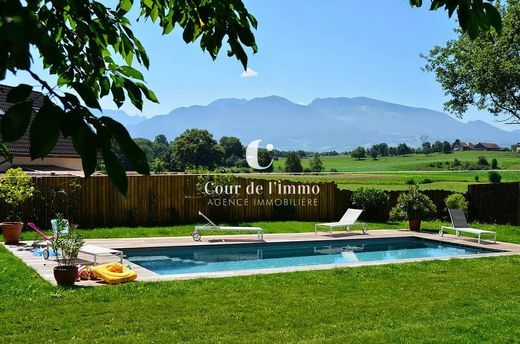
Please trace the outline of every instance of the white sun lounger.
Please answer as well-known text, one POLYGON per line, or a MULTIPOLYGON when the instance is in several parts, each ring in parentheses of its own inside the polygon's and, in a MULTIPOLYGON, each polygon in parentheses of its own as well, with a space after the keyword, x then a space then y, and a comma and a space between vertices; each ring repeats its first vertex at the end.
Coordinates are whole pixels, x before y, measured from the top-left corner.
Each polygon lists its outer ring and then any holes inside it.
POLYGON ((463 209, 448 209, 452 224, 452 227, 446 226, 442 226, 439 233, 442 237, 444 234, 444 230, 447 229, 451 230, 455 230, 457 236, 460 236, 462 232, 475 234, 478 235, 478 245, 481 241, 481 234, 492 235, 494 236, 494 243, 496 243, 496 232, 492 231, 484 230, 477 229, 468 227, 468 225, 463 209))
POLYGON ((230 231, 256 231, 258 235, 258 239, 261 240, 263 239, 263 229, 260 227, 247 227, 219 226, 212 222, 209 218, 199 211, 198 214, 206 219, 209 222, 203 226, 196 226, 192 234, 193 240, 200 241, 201 237, 199 231, 204 230, 209 230, 230 231))
MULTIPOLYGON (((354 225, 359 217, 363 210, 357 209, 353 209, 349 208, 338 222, 326 223, 320 223, 315 225, 315 236, 317 233, 319 228, 322 227, 329 228, 330 232, 330 236, 332 237, 332 232, 333 228, 340 228, 344 227, 347 232, 350 230, 350 226, 354 225)), ((361 224, 362 228, 363 234, 366 234, 366 228, 364 224, 361 224)))
POLYGON ((97 256, 104 255, 114 255, 119 257, 120 263, 124 262, 123 261, 123 252, 119 250, 112 249, 93 245, 85 244, 87 245, 84 245, 80 248, 79 252, 84 254, 91 255, 94 257, 94 265, 98 264, 97 263, 97 256))

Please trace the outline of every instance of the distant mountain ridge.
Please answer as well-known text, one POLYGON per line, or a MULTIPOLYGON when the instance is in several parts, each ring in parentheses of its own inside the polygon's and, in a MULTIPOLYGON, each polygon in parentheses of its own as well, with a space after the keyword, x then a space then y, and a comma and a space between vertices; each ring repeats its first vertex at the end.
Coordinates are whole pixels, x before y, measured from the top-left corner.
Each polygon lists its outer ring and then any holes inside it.
POLYGON ((444 113, 422 108, 416 108, 363 97, 349 98, 319 98, 306 105, 296 104, 285 98, 277 96, 249 99, 219 99, 205 106, 198 105, 178 108, 165 115, 159 115, 151 118, 128 116, 132 121, 126 121, 121 111, 117 111, 117 117, 128 129, 133 137, 144 137, 152 139, 158 134, 165 134, 170 141, 189 128, 208 129, 217 140, 222 136, 237 136, 245 143, 262 138, 263 144, 272 143, 277 149, 323 151, 332 150, 343 151, 384 142, 393 145, 403 142, 415 146, 421 145, 421 136, 427 136, 429 141, 444 140, 451 142, 458 138, 463 141, 476 142, 494 142, 505 147, 520 141, 520 130, 507 132, 482 121, 472 121, 464 123, 444 113))

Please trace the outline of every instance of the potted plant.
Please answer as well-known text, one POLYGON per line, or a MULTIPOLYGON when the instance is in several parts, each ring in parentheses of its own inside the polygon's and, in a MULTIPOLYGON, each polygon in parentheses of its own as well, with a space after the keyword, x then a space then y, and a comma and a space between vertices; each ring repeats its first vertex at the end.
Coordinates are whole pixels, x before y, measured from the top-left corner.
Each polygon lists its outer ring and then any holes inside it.
POLYGON ((409 223, 409 229, 415 231, 420 231, 421 220, 425 219, 436 211, 436 208, 431 199, 427 196, 419 191, 417 185, 411 185, 407 191, 400 194, 397 200, 397 205, 391 210, 390 215, 392 219, 408 219, 409 223))
POLYGON ((75 283, 78 271, 78 267, 75 263, 80 249, 83 245, 84 241, 76 230, 75 226, 71 226, 67 232, 65 229, 66 223, 62 221, 62 217, 58 215, 57 218, 57 233, 51 240, 51 245, 56 255, 58 265, 54 269, 54 276, 58 285, 65 286, 71 286, 75 283))
POLYGON ((5 222, 0 223, 4 238, 5 244, 18 244, 20 238, 20 234, 24 224, 21 221, 21 205, 33 195, 34 187, 30 176, 23 172, 21 168, 9 168, 0 180, 0 196, 9 207, 11 212, 5 222))

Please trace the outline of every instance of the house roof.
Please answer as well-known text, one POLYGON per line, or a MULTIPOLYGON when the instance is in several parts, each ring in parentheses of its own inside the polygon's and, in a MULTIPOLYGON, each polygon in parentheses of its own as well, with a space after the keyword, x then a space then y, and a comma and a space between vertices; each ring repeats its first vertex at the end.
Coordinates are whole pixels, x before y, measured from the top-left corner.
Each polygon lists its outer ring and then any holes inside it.
POLYGON ((468 142, 460 142, 459 145, 463 147, 472 148, 476 147, 475 146, 475 144, 468 142))
POLYGON ((500 149, 500 148, 497 144, 493 143, 490 143, 482 142, 477 145, 485 148, 488 149, 500 149))
MULTIPOLYGON (((50 157, 79 157, 79 155, 74 148, 71 138, 66 138, 60 135, 55 147, 48 155, 50 157)), ((6 143, 11 153, 15 156, 30 156, 30 152, 29 129, 18 141, 6 143)), ((4 85, 0 85, 0 118, 13 104, 7 102, 7 96, 9 92, 13 87, 4 85)), ((35 113, 43 106, 44 95, 40 92, 32 91, 28 98, 28 99, 33 101, 33 112, 35 113)))

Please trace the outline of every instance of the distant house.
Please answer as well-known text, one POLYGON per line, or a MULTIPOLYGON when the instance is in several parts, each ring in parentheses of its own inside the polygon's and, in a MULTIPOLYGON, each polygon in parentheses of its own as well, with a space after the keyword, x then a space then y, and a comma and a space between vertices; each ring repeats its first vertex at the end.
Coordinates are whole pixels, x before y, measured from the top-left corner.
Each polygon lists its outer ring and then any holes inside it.
POLYGON ((497 144, 493 143, 490 143, 482 142, 475 145, 475 150, 495 151, 499 151, 502 149, 497 144))
POLYGON ((511 146, 511 151, 514 152, 520 153, 520 142, 516 144, 511 146))
POLYGON ((475 144, 467 142, 459 142, 454 144, 453 149, 455 151, 465 151, 474 150, 475 148, 475 144))
MULTIPOLYGON (((21 167, 25 170, 38 172, 42 171, 64 171, 77 172, 82 170, 82 165, 80 156, 76 151, 70 138, 66 138, 60 135, 55 148, 51 151, 45 159, 31 160, 30 154, 29 131, 29 129, 19 140, 12 142, 5 142, 10 152, 13 156, 12 165, 7 161, 0 157, 0 171, 4 171, 12 166, 21 167)), ((0 119, 13 104, 7 102, 7 96, 12 87, 3 85, 0 85, 0 119)), ((33 113, 36 113, 43 104, 44 97, 42 93, 33 91, 29 97, 33 102, 33 113)))

